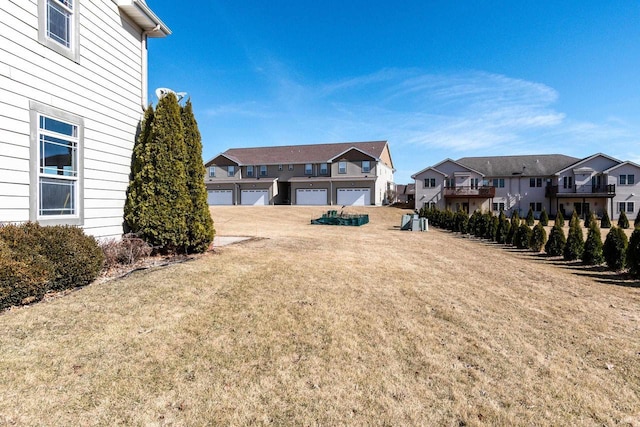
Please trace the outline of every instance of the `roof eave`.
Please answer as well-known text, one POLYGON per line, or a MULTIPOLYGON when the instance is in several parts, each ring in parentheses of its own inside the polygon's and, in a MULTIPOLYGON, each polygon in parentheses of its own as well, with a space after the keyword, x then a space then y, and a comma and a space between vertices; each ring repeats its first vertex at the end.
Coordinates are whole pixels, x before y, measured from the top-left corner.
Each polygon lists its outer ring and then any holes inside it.
POLYGON ((145 32, 148 37, 155 38, 160 38, 168 36, 172 33, 168 26, 149 8, 143 0, 113 0, 120 10, 138 25, 145 32))

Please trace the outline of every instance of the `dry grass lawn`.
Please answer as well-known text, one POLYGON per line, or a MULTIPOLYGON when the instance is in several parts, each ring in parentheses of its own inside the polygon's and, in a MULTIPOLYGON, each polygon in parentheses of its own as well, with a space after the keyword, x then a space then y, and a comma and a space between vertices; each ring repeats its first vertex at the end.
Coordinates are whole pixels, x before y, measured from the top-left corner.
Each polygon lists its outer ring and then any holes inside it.
POLYGON ((391 208, 364 208, 372 221, 363 227, 335 227, 308 224, 324 209, 308 207, 214 207, 212 212, 219 235, 258 237, 248 242, 223 247, 194 261, 137 273, 123 279, 92 285, 63 297, 0 314, 0 425, 324 425, 608 425, 640 425, 640 284, 600 269, 585 268, 437 230, 422 233, 398 231, 402 211, 391 208))

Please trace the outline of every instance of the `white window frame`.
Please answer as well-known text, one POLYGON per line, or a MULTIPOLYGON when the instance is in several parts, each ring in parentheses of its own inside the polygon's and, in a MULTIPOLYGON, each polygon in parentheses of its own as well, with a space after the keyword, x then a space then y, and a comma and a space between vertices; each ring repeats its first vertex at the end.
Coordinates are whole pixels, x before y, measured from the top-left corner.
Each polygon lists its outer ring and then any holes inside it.
POLYGON ((291 171, 295 170, 294 169, 294 164, 289 164, 288 166, 288 170, 291 171))
POLYGON ((232 177, 236 175, 235 174, 236 170, 234 165, 229 165, 231 166, 227 166, 227 175, 228 177, 232 177))
POLYGON ((496 212, 503 211, 505 210, 505 203, 503 202, 493 202, 492 210, 496 212))
POLYGON ((492 186, 495 187, 500 188, 504 188, 505 184, 505 182, 504 178, 495 178, 493 179, 492 180, 492 186))
POLYGON ((424 181, 424 187, 427 188, 435 188, 436 186, 436 179, 434 178, 425 178, 424 181))
POLYGON ((65 0, 64 3, 59 0, 38 0, 38 41, 42 44, 73 61, 79 62, 79 31, 80 27, 79 22, 79 0, 65 0), (63 43, 50 36, 49 14, 50 6, 65 12, 69 14, 68 33, 69 40, 63 43))
POLYGON ((338 173, 341 174, 346 174, 347 172, 347 162, 345 161, 340 161, 338 164, 338 173))
POLYGON ((263 177, 269 176, 268 175, 267 170, 267 166, 265 165, 261 165, 260 168, 260 176, 263 177))
POLYGON ((563 188, 568 189, 572 189, 573 187, 573 177, 571 176, 564 176, 563 179, 563 188))
MULTIPOLYGON (((29 220, 37 221, 44 225, 55 225, 59 224, 80 226, 84 224, 84 118, 34 101, 30 101, 30 205, 29 220), (73 201, 73 212, 54 215, 45 215, 41 214, 42 193, 43 189, 42 183, 46 181, 53 183, 73 183, 72 195, 73 201), (72 170, 56 170, 55 174, 48 172, 42 164, 41 157, 42 143, 46 137, 54 138, 70 142, 73 147, 74 162, 72 170), (49 118, 74 127, 75 135, 69 135, 58 133, 54 130, 42 129, 41 124, 41 118, 49 118)), ((49 144, 56 145, 50 139, 49 144)))
POLYGON ((623 174, 619 175, 619 185, 635 185, 635 175, 633 174, 623 174))
POLYGON ((246 176, 249 177, 254 177, 254 166, 250 165, 249 165, 247 166, 246 167, 246 176))
POLYGON ((627 202, 627 208, 626 212, 631 213, 635 212, 634 211, 635 205, 634 207, 634 202, 627 202))
POLYGON ((280 164, 278 166, 278 171, 283 171, 283 166, 284 165, 280 164))
POLYGON ((361 165, 362 173, 369 173, 371 170, 371 166, 370 161, 366 160, 365 160, 361 162, 361 165))
POLYGON ((320 174, 323 175, 327 175, 328 173, 328 164, 326 163, 321 163, 320 166, 320 174))
POLYGON ((304 174, 307 175, 312 175, 313 173, 313 165, 310 163, 306 163, 305 165, 304 174))
POLYGON ((215 166, 210 166, 209 169, 209 176, 210 178, 214 178, 215 176, 215 166))

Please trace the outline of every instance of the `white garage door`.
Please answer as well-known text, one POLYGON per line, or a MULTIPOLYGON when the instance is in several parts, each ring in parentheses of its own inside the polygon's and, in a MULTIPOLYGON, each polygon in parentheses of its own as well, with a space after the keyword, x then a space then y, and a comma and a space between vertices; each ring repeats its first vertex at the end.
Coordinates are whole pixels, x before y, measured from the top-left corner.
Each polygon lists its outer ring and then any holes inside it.
POLYGON ((208 205, 232 205, 232 190, 208 190, 208 205))
POLYGON ((268 190, 241 190, 241 205, 268 205, 268 190))
POLYGON ((337 204, 340 205, 357 206, 361 206, 370 205, 370 189, 364 188, 339 188, 337 191, 337 204))
POLYGON ((296 189, 296 205, 327 205, 327 189, 296 189))

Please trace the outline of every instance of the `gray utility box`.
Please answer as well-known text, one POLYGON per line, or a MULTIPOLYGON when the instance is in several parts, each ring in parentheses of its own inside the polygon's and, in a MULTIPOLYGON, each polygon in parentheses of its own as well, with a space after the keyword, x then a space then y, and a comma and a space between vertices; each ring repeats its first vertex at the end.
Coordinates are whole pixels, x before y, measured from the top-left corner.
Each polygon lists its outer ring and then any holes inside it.
POLYGON ((422 231, 428 231, 428 222, 426 218, 421 218, 416 214, 412 215, 408 214, 403 214, 401 222, 401 230, 422 231))

